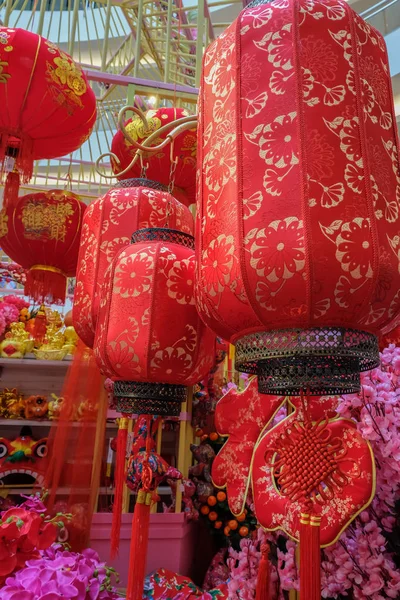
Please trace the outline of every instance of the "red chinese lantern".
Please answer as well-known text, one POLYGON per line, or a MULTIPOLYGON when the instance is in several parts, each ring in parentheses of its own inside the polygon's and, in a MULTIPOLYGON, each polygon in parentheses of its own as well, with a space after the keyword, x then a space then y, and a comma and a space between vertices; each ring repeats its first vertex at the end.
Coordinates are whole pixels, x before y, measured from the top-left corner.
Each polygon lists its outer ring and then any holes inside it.
POLYGON ((79 336, 87 346, 93 347, 101 290, 105 272, 116 254, 130 243, 132 231, 142 228, 167 226, 191 234, 193 233, 193 217, 189 210, 168 193, 165 187, 155 182, 142 179, 129 179, 121 182, 113 187, 103 196, 90 204, 83 219, 73 311, 74 325, 79 336))
MULTIPOLYGON (((195 262, 193 237, 182 232, 164 228, 141 229, 133 234, 132 245, 118 252, 106 273, 101 295, 100 308, 95 343, 95 354, 102 373, 114 380, 114 396, 117 402, 117 409, 124 414, 179 415, 181 403, 186 398, 186 387, 200 381, 211 368, 214 358, 215 337, 202 323, 195 308, 193 295, 195 262)), ((147 532, 151 500, 155 490, 156 477, 147 458, 142 467, 142 482, 135 507, 133 524, 127 597, 131 600, 141 600, 147 551, 147 532)))
MULTIPOLYGON (((199 175, 197 225, 197 305, 203 319, 216 333, 236 346, 236 369, 258 375, 259 391, 264 393, 296 395, 306 391, 313 396, 359 391, 359 373, 379 365, 377 334, 392 323, 400 312, 399 225, 400 180, 397 133, 386 49, 382 36, 362 20, 344 0, 319 0, 310 3, 291 0, 266 3, 257 1, 243 10, 237 20, 205 52, 201 85, 198 138, 202 141, 198 154, 199 175)), ((277 455, 277 470, 271 469, 277 492, 301 519, 301 599, 320 599, 319 556, 321 524, 313 492, 326 484, 330 493, 332 472, 339 483, 333 493, 339 501, 349 483, 341 469, 347 425, 321 427, 312 423, 311 414, 304 410, 297 426, 295 454, 288 436, 273 441, 270 455, 261 452, 258 474, 271 468, 270 456, 277 455), (296 490, 282 487, 290 480, 296 482, 296 490), (321 465, 309 460, 322 452, 321 465), (332 467, 325 459, 331 455, 332 467)), ((261 489, 271 489, 262 479, 254 488, 259 509, 261 489)), ((266 507, 262 523, 271 522, 274 508, 266 507)), ((370 458, 364 446, 366 461, 370 458)))
POLYGON ((307 387, 310 394, 345 393, 359 389, 359 372, 376 366, 379 362, 377 333, 394 320, 400 309, 399 230, 400 182, 396 127, 386 49, 383 39, 343 1, 324 0, 305 5, 292 0, 245 8, 241 15, 205 53, 200 99, 198 216, 197 257, 197 304, 204 320, 220 335, 236 345, 236 369, 259 374, 260 392, 296 394, 307 387))
POLYGON ((0 212, 0 244, 9 257, 27 270, 25 293, 38 303, 48 302, 55 304, 64 304, 66 295, 67 278, 75 276, 77 263, 82 222, 86 205, 72 192, 57 190, 30 194, 19 198, 15 206, 9 206, 0 212))
MULTIPOLYGON (((171 146, 167 146, 155 154, 144 153, 142 164, 139 160, 121 179, 134 178, 143 176, 169 186, 173 193, 185 206, 195 203, 195 190, 197 138, 196 129, 192 131, 184 131, 177 136, 171 146)), ((189 113, 185 109, 167 107, 147 111, 145 115, 149 126, 148 132, 140 116, 135 116, 125 123, 125 129, 134 141, 141 144, 152 134, 165 125, 183 117, 188 117, 189 113)), ((120 162, 117 166, 113 160, 113 171, 117 174, 127 168, 135 155, 136 149, 124 136, 121 130, 115 134, 112 142, 111 151, 117 156, 120 162)), ((167 132, 155 140, 152 145, 159 145, 167 136, 167 132)))
POLYGON ((390 331, 384 333, 380 338, 379 343, 380 349, 382 352, 385 348, 391 344, 393 344, 396 346, 400 345, 400 326, 399 326, 397 327, 396 327, 390 331))
POLYGON ((5 200, 16 199, 20 175, 23 182, 27 183, 31 179, 34 160, 55 158, 66 155, 76 150, 88 139, 96 120, 96 98, 83 72, 70 56, 39 35, 22 29, 13 29, 1 27, 0 32, 0 126, 0 176, 9 171, 5 193, 5 200))

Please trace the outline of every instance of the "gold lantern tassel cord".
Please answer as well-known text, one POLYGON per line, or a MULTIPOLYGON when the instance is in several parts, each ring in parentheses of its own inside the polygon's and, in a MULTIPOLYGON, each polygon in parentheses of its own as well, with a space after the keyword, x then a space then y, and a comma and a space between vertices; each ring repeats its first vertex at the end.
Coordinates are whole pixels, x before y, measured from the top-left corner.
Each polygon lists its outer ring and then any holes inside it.
POLYGON ((197 116, 192 116, 184 117, 171 122, 165 125, 153 133, 141 144, 131 138, 125 127, 125 118, 126 112, 133 112, 139 116, 145 125, 145 131, 149 133, 149 126, 145 114, 135 107, 127 106, 121 109, 118 118, 118 125, 126 140, 137 149, 137 150, 130 164, 122 171, 117 174, 107 175, 102 172, 101 163, 104 159, 108 157, 118 165, 121 164, 116 154, 110 152, 102 154, 97 160, 95 166, 97 173, 102 177, 106 179, 114 179, 122 177, 128 173, 144 152, 154 154, 158 152, 165 147, 184 131, 192 129, 197 126, 197 116), (153 141, 168 132, 166 137, 160 144, 152 146, 153 141))

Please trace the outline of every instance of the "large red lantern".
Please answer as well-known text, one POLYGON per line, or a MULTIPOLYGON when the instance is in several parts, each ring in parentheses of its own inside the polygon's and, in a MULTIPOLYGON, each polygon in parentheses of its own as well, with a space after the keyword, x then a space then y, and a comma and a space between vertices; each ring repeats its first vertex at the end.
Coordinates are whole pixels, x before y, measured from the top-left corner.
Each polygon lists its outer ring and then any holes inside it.
POLYGON ((141 179, 132 179, 123 181, 113 187, 103 196, 90 204, 83 218, 82 232, 73 309, 73 317, 75 329, 82 340, 88 347, 93 347, 96 326, 99 309, 100 294, 105 272, 116 254, 130 243, 132 231, 143 228, 167 226, 189 234, 193 234, 193 217, 189 210, 173 197, 164 186, 152 181, 141 179))
POLYGON ((344 0, 322 0, 309 3, 279 0, 246 8, 237 19, 205 52, 200 95, 198 216, 197 249, 197 305, 205 321, 220 335, 236 345, 236 366, 239 370, 258 373, 261 392, 295 394, 306 388, 311 394, 344 393, 359 389, 359 372, 379 364, 377 333, 394 320, 400 309, 399 230, 400 183, 397 134, 387 55, 383 37, 360 18, 344 0))
POLYGON ((34 160, 55 158, 66 155, 78 149, 89 136, 96 121, 96 98, 83 72, 70 56, 42 37, 26 30, 0 27, 0 174, 12 169, 12 162, 24 183, 28 182, 32 174, 34 160))
MULTIPOLYGON (((197 135, 195 130, 184 131, 176 136, 171 147, 167 146, 155 153, 145 153, 141 161, 137 161, 131 169, 119 179, 133 178, 143 176, 169 186, 173 193, 185 206, 195 203, 196 183, 195 184, 196 173, 197 135)), ((150 110, 144 113, 148 124, 148 131, 139 115, 125 122, 125 130, 134 142, 141 144, 152 134, 162 127, 179 119, 190 116, 186 109, 167 107, 150 110)), ((118 165, 112 160, 114 171, 116 175, 128 167, 137 150, 125 137, 120 129, 115 135, 112 142, 111 150, 117 157, 119 161, 118 165)), ((160 135, 154 142, 152 146, 159 145, 167 136, 168 132, 160 135)))
MULTIPOLYGON (((102 373, 114 380, 114 396, 117 402, 117 409, 125 415, 144 414, 148 416, 148 441, 152 415, 178 415, 182 402, 186 397, 186 387, 200 381, 213 365, 215 337, 202 323, 195 308, 194 297, 195 258, 193 237, 183 232, 164 228, 138 230, 133 234, 132 245, 118 252, 106 273, 101 293, 100 308, 95 341, 95 354, 102 373)), ((146 445, 146 455, 141 468, 141 486, 138 493, 133 522, 129 576, 127 596, 130 600, 142 599, 144 574, 147 552, 147 532, 149 524, 150 505, 157 486, 157 468, 151 461, 151 447, 146 445)), ((117 520, 122 493, 116 491, 112 537, 112 548, 115 547, 118 527, 117 520)), ((126 437, 119 433, 117 454, 126 452, 126 437)), ((119 480, 124 477, 124 471, 117 466, 119 480)))
POLYGON ((46 302, 61 304, 65 302, 67 277, 74 277, 76 272, 82 222, 86 205, 72 192, 57 190, 30 194, 19 198, 15 206, 9 206, 0 212, 0 245, 10 258, 28 270, 24 292, 39 303, 46 302))
POLYGON ((215 336, 203 324, 196 310, 193 294, 195 261, 193 236, 182 232, 161 228, 139 230, 133 234, 131 245, 119 251, 106 273, 102 289, 95 342, 95 354, 103 374, 114 380, 114 393, 119 411, 128 414, 138 414, 177 415, 186 396, 186 387, 200 381, 208 372, 213 365, 215 336))

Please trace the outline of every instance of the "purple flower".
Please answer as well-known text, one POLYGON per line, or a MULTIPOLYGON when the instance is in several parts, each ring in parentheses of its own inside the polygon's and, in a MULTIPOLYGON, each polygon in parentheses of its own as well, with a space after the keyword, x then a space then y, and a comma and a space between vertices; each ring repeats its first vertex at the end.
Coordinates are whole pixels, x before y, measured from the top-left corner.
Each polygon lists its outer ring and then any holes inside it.
POLYGON ((98 555, 92 550, 85 550, 81 553, 64 551, 61 546, 54 545, 41 553, 41 558, 28 561, 25 567, 7 579, 1 591, 0 596, 2 600, 57 600, 61 598, 77 600, 115 600, 119 597, 111 582, 112 571, 106 567, 105 563, 100 562, 98 555))

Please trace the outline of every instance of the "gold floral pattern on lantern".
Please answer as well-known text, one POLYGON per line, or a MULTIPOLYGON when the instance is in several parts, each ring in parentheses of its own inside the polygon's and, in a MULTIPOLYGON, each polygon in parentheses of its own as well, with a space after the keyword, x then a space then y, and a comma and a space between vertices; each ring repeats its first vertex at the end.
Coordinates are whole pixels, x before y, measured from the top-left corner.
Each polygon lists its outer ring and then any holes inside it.
POLYGON ((8 232, 8 216, 3 209, 0 213, 0 237, 1 237, 5 236, 8 232))
POLYGON ((6 73, 3 72, 5 67, 8 67, 8 63, 4 61, 0 61, 0 83, 7 83, 7 81, 11 76, 10 74, 6 73))

